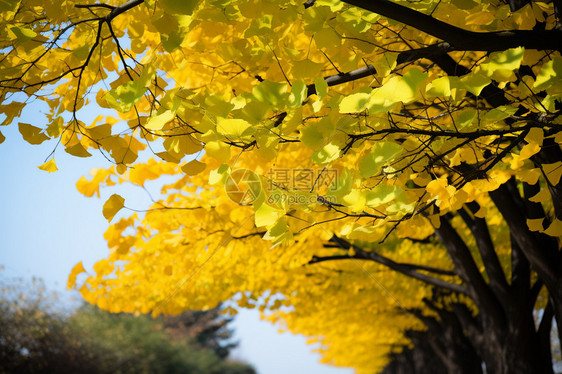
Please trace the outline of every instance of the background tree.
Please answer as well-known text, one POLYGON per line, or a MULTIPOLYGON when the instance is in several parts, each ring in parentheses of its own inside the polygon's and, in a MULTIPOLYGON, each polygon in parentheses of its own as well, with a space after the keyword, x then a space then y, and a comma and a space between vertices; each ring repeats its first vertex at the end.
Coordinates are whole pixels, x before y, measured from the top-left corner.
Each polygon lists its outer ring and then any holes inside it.
MULTIPOLYGON (((465 360, 476 356, 489 372, 551 372, 550 333, 553 319, 562 323, 560 184, 562 157, 559 113, 562 69, 559 2, 443 1, 220 1, 132 0, 124 2, 65 2, 62 7, 31 0, 9 0, 2 4, 2 52, 0 85, 6 124, 10 124, 32 99, 45 101, 49 108, 46 128, 19 123, 20 132, 31 144, 57 137, 58 146, 41 169, 54 172, 57 148, 82 158, 97 150, 115 165, 80 180, 77 189, 91 197, 103 186, 127 182, 140 186, 163 175, 177 176, 147 212, 129 215, 111 226, 105 236, 111 251, 78 286, 86 300, 110 311, 177 314, 189 308, 211 308, 224 300, 235 300, 240 307, 260 307, 272 320, 284 322, 289 330, 319 337, 326 362, 356 367, 359 372, 379 371, 413 341, 430 363, 437 358, 448 372, 481 372, 481 366, 465 360), (118 112, 118 116, 101 114, 93 124, 80 122, 81 108, 94 99, 99 106, 118 112), (158 158, 146 160, 138 154, 145 148, 158 158)), ((103 206, 109 221, 124 207, 124 198, 115 194, 103 206)), ((79 263, 70 276, 71 287, 84 270, 79 263)))
POLYGON ((85 305, 71 312, 56 310, 57 299, 55 294, 48 295, 39 281, 34 280, 31 285, 26 286, 22 283, 3 284, 3 291, 0 306, 2 313, 0 319, 0 372, 5 373, 165 373, 214 373, 251 374, 255 372, 249 365, 226 359, 228 352, 236 344, 224 344, 231 336, 223 331, 227 320, 219 316, 218 309, 207 312, 186 312, 175 318, 190 321, 189 327, 183 324, 179 333, 179 325, 170 320, 154 319, 144 315, 111 314, 90 305, 85 305), (172 336, 167 329, 177 329, 172 336), (214 353, 218 346, 220 354, 214 353))

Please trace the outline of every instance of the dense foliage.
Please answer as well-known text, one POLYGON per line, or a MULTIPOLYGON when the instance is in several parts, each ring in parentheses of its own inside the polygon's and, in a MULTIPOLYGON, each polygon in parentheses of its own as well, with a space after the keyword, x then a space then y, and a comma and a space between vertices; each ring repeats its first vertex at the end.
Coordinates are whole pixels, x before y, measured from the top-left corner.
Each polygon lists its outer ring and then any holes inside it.
POLYGON ((164 318, 153 319, 144 315, 112 314, 90 305, 85 305, 71 312, 65 312, 57 309, 57 299, 55 294, 49 295, 44 291, 40 282, 35 281, 31 286, 24 287, 20 284, 3 284, 3 291, 0 303, 0 373, 85 373, 89 374, 142 373, 253 374, 254 370, 246 364, 225 360, 232 343, 227 343, 231 333, 224 328, 228 320, 220 317, 219 310, 211 310, 207 312, 186 312, 172 320, 164 318))
MULTIPOLYGON (((164 176, 175 177, 145 213, 131 213, 109 227, 105 235, 111 253, 88 272, 78 263, 68 280, 87 301, 111 312, 180 314, 187 309, 211 308, 226 300, 235 300, 240 307, 257 307, 292 331, 308 335, 321 342, 325 362, 371 372, 401 365, 400 353, 415 352, 416 361, 438 362, 449 372, 491 372, 552 372, 550 335, 553 318, 562 323, 562 256, 561 141, 562 41, 560 1, 494 0, 348 0, 188 0, 71 1, 7 0, 0 3, 2 43, 0 73, 3 125, 10 125, 35 99, 50 107, 42 122, 17 124, 24 139, 33 144, 56 138, 58 144, 41 169, 52 172, 62 151, 81 158, 99 151, 112 165, 78 181, 77 188, 88 197, 99 193, 99 188, 120 183, 144 184, 164 176), (91 123, 81 121, 81 112, 90 105, 111 110, 91 123)), ((125 199, 115 193, 104 204, 103 213, 109 221, 125 207, 125 199)))

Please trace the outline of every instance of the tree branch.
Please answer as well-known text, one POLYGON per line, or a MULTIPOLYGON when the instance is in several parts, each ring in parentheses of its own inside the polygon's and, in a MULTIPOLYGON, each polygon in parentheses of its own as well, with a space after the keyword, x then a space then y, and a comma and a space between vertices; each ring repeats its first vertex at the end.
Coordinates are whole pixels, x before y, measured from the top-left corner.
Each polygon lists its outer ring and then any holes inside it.
POLYGON ((428 34, 450 43, 453 49, 469 51, 500 51, 521 46, 527 49, 554 50, 562 51, 562 30, 513 30, 493 32, 476 32, 465 30, 436 19, 430 16, 387 0, 344 0, 344 2, 381 15, 415 28, 428 34))
POLYGON ((558 278, 555 266, 556 254, 551 248, 543 248, 537 239, 528 228, 524 217, 518 208, 518 204, 506 186, 502 185, 496 190, 489 192, 490 197, 502 215, 509 227, 514 239, 535 270, 545 283, 550 291, 553 292, 557 289, 558 282, 558 278))
POLYGON ((145 2, 143 1, 145 0, 129 0, 123 4, 114 8, 104 19, 108 22, 112 20, 112 19, 125 12, 145 2))
MULTIPOLYGON (((372 75, 376 74, 376 70, 372 65, 368 65, 368 66, 345 73, 342 73, 325 77, 324 80, 327 82, 328 86, 332 86, 341 84, 356 80, 372 75)), ((307 96, 317 93, 316 92, 315 84, 311 84, 307 86, 307 96)))
POLYGON ((498 325, 505 322, 503 314, 502 308, 497 299, 482 276, 468 248, 463 240, 445 217, 440 216, 440 225, 435 231, 440 240, 446 248, 454 264, 458 274, 468 287, 469 294, 481 310, 492 318, 493 321, 498 325))
MULTIPOLYGON (((507 300, 509 287, 500 262, 495 251, 493 243, 485 219, 474 216, 472 217, 462 208, 458 212, 461 217, 469 228, 475 239, 483 262, 487 272, 490 286, 498 296, 504 305, 507 300)), ((471 202, 466 205, 474 215, 481 207, 476 202, 471 202)))
MULTIPOLYGON (((398 65, 424 58, 432 59, 432 57, 443 55, 452 49, 449 43, 439 43, 422 48, 403 51, 398 54, 396 62, 398 65)), ((337 85, 360 79, 368 76, 375 75, 377 72, 373 65, 367 65, 366 67, 360 68, 349 72, 332 75, 324 78, 328 85, 329 86, 337 85)), ((307 97, 317 92, 314 84, 309 84, 307 87, 307 97)), ((470 71, 466 67, 467 73, 470 71)))
MULTIPOLYGON (((440 269, 427 266, 407 263, 402 263, 396 262, 396 264, 406 269, 407 268, 417 271, 419 270, 424 271, 430 272, 441 275, 452 276, 456 275, 454 271, 440 269)), ((307 264, 314 264, 322 262, 338 260, 349 260, 353 259, 358 260, 372 260, 371 258, 367 258, 358 254, 353 256, 349 255, 334 255, 332 256, 321 256, 323 257, 314 256, 307 264)))
MULTIPOLYGON (((350 243, 346 240, 335 235, 329 240, 336 243, 343 249, 348 249, 353 248, 356 254, 354 257, 348 256, 344 258, 354 259, 352 258, 370 260, 385 266, 400 273, 431 285, 449 290, 461 294, 467 294, 466 288, 460 285, 451 283, 419 272, 412 267, 416 265, 398 263, 386 257, 374 252, 364 250, 350 243)), ((314 258, 311 263, 323 262, 321 261, 314 262, 314 258)))

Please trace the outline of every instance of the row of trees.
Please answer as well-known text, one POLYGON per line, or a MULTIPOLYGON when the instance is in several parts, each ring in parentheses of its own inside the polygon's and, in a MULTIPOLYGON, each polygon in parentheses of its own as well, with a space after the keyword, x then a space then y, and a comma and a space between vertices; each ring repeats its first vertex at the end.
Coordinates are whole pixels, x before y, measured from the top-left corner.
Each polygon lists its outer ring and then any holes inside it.
POLYGON ((5 373, 139 373, 208 373, 251 374, 256 372, 248 365, 226 359, 232 347, 231 332, 226 326, 230 320, 221 317, 219 308, 203 312, 186 312, 178 316, 155 319, 142 315, 112 314, 90 305, 84 305, 69 312, 60 309, 58 296, 46 292, 41 282, 34 280, 30 286, 22 282, 3 283, 0 304, 0 372, 5 373))
POLYGON ((7 126, 35 99, 47 103, 46 124, 18 124, 22 137, 33 144, 57 138, 55 149, 41 169, 52 172, 62 151, 81 158, 98 151, 113 165, 77 182, 78 190, 87 196, 99 195, 99 188, 125 182, 142 187, 148 181, 174 175, 150 208, 137 214, 115 193, 105 202, 103 212, 108 221, 127 210, 105 233, 111 253, 88 273, 79 263, 68 280, 88 302, 114 312, 179 314, 187 309, 205 309, 234 298, 240 307, 259 307, 271 320, 321 341, 324 362, 356 368, 359 373, 439 370, 458 373, 507 373, 552 372, 552 321, 562 324, 561 191, 562 162, 561 135, 562 56, 561 6, 558 0, 540 2, 487 0, 395 1, 201 0, 66 1, 61 7, 35 0, 9 0, 2 3, 1 109, 7 126), (99 116, 92 124, 80 121, 82 111, 94 102, 116 114, 99 116))

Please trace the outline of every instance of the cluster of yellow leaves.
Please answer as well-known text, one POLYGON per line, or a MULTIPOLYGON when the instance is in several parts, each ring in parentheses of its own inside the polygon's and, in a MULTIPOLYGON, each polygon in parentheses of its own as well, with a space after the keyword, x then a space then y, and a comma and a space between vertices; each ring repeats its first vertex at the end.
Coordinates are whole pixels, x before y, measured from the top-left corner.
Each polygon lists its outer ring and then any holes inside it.
MULTIPOLYGON (((105 236, 111 253, 79 287, 85 299, 111 311, 178 314, 187 308, 210 308, 224 300, 237 300, 240 307, 258 307, 292 331, 319 337, 325 361, 371 373, 383 366, 393 345, 404 343, 403 331, 422 327, 405 309, 425 309, 421 300, 432 293, 428 286, 370 262, 358 260, 310 263, 317 256, 353 255, 353 250, 326 245, 334 235, 400 262, 450 269, 452 265, 441 246, 413 242, 430 237, 441 215, 461 209, 465 203, 475 201, 484 208, 475 215, 495 220, 494 238, 500 258, 510 256, 505 231, 486 194, 513 176, 530 184, 540 183, 543 188, 533 201, 549 204, 548 184, 558 184, 562 173, 561 163, 535 168, 529 159, 541 149, 546 134, 537 126, 507 135, 523 137, 525 146, 510 148, 480 179, 462 180, 455 168, 463 166, 485 169, 490 163, 487 153, 498 154, 506 148, 501 130, 524 125, 526 116, 538 112, 549 117, 562 94, 562 57, 519 47, 486 56, 478 52, 450 54, 473 70, 464 76, 447 76, 436 66, 421 60, 405 67, 397 65, 398 53, 434 43, 436 38, 335 0, 319 0, 306 9, 302 1, 214 0, 202 1, 148 0, 106 22, 95 20, 110 14, 111 9, 75 7, 93 2, 65 1, 57 5, 38 0, 0 1, 2 53, 0 68, 2 126, 12 123, 27 105, 11 93, 18 92, 48 103, 47 125, 19 123, 20 133, 31 145, 58 138, 67 153, 84 158, 98 150, 116 165, 93 172, 93 179, 81 178, 76 187, 86 196, 99 195, 99 187, 128 182, 141 186, 164 175, 176 175, 178 180, 162 188, 163 197, 144 214, 129 216, 110 226, 105 236), (515 100, 514 105, 491 108, 482 103, 467 105, 493 80, 515 100), (359 81, 331 87, 321 77, 370 66, 373 74, 359 81), (86 125, 78 119, 88 102, 114 112, 86 125), (457 133, 482 132, 477 138, 434 136, 430 132, 457 133), (536 78, 515 76, 521 64, 530 66, 536 78), (233 193, 252 193, 242 206, 233 202, 233 193), (298 180, 294 171, 313 173, 315 179, 298 180), (249 169, 254 177, 233 177, 238 169, 249 169), (139 156, 148 146, 156 159, 139 156), (291 174, 289 184, 278 171, 291 174)), ((472 30, 531 29, 535 20, 553 24, 552 4, 532 3, 511 14, 507 5, 475 0, 403 2, 446 22, 472 30)), ((562 237, 562 222, 554 218, 546 229, 542 219, 528 222, 530 229, 562 237)), ((124 198, 113 194, 104 205, 103 214, 110 221, 125 205, 124 198)), ((464 225, 454 223, 469 245, 474 248, 464 225)), ((53 158, 39 168, 51 172, 57 169, 53 158)), ((70 287, 84 268, 80 265, 71 272, 70 287)), ((560 145, 562 135, 550 135, 560 145)), ((111 5, 122 5, 124 1, 107 1, 111 5)))

